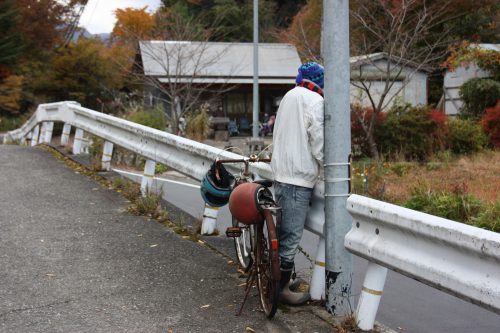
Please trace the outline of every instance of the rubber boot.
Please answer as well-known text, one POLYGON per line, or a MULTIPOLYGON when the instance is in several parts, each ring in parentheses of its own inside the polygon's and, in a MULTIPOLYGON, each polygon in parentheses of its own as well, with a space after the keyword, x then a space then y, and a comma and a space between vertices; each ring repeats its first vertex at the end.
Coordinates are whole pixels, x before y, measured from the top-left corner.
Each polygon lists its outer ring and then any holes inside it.
POLYGON ((281 270, 281 278, 279 287, 281 292, 287 284, 289 284, 292 273, 292 271, 290 270, 281 270))
POLYGON ((306 303, 310 298, 310 293, 294 292, 290 290, 290 279, 293 271, 285 271, 281 270, 280 291, 280 301, 285 304, 294 305, 300 305, 306 303))

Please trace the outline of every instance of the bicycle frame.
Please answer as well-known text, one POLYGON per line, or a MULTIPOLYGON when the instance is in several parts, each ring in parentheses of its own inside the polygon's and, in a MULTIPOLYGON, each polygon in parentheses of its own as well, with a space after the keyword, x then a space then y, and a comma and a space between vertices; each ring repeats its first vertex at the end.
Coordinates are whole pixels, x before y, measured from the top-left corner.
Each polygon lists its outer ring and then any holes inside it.
MULTIPOLYGON (((249 225, 255 227, 255 246, 252 248, 253 256, 256 262, 245 267, 249 270, 245 296, 238 314, 240 315, 252 286, 256 283, 259 290, 261 305, 268 318, 272 318, 276 313, 279 295, 279 284, 281 276, 279 257, 279 245, 277 229, 281 221, 281 209, 275 202, 271 192, 266 185, 257 189, 257 206, 263 219, 254 224, 249 225), (276 215, 276 225, 274 217, 276 215)), ((256 155, 252 155, 248 158, 244 159, 238 159, 216 160, 216 177, 219 177, 219 165, 228 164, 244 163, 245 167, 240 179, 237 182, 237 186, 248 181, 251 175, 249 171, 249 164, 257 162, 271 162, 270 158, 260 159, 256 155)), ((233 224, 233 228, 227 228, 226 235, 235 239, 235 245, 242 234, 242 227, 233 224)))

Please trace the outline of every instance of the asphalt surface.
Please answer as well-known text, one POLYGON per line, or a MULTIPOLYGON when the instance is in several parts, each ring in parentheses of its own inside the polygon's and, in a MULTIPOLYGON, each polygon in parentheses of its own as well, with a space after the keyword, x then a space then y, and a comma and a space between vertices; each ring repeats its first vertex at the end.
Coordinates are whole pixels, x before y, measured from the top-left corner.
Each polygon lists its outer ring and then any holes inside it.
POLYGON ((241 316, 234 316, 243 296, 242 279, 238 277, 234 266, 228 265, 228 259, 202 244, 186 240, 161 224, 126 213, 127 202, 121 195, 74 171, 45 151, 38 148, 0 145, 0 332, 252 332, 249 328, 257 332, 331 332, 331 327, 305 308, 279 312, 274 320, 269 321, 260 313, 255 290, 246 305, 241 316))

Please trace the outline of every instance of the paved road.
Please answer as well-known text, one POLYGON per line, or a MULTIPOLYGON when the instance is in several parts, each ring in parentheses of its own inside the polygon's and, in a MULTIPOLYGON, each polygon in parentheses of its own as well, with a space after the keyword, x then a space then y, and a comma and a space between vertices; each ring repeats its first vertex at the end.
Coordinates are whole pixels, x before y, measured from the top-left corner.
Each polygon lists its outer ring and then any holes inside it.
POLYGON ((275 320, 268 322, 258 310, 256 297, 251 297, 241 317, 234 316, 243 294, 242 281, 236 276, 234 267, 229 266, 226 259, 207 247, 183 239, 161 224, 127 214, 125 200, 120 195, 73 171, 42 149, 0 145, 0 332, 171 332, 244 332, 247 326, 258 332, 330 332, 329 326, 309 312, 289 313, 279 312, 275 320))
MULTIPOLYGON (((377 319, 381 323, 399 332, 428 333, 440 333, 444 332, 463 333, 500 333, 500 316, 477 306, 466 302, 396 273, 389 271, 388 276, 377 319)), ((201 217, 203 204, 197 190, 189 187, 173 183, 163 188, 164 197, 176 205, 186 210, 195 217, 201 217)), ((355 257, 354 262, 353 293, 359 294, 367 263, 365 260, 355 257)), ((314 259, 316 248, 309 244, 316 244, 315 236, 306 232, 301 244, 314 259)), ((222 210, 218 219, 217 229, 224 230, 229 224, 229 215, 226 210, 222 210)), ((299 254, 298 259, 302 274, 308 275, 309 261, 299 254)), ((228 254, 232 254, 232 249, 228 249, 228 254)))

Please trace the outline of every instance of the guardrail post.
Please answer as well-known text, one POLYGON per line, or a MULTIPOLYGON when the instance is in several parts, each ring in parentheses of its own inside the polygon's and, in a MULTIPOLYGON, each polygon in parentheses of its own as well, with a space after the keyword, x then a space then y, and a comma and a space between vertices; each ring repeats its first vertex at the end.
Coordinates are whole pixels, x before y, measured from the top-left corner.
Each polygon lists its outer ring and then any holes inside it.
POLYGON ((36 125, 34 129, 33 128, 33 132, 31 140, 31 146, 35 146, 37 144, 39 135, 39 125, 36 125))
POLYGON ((312 300, 325 300, 325 244, 325 238, 320 236, 319 242, 318 244, 316 257, 310 285, 310 295, 312 300))
POLYGON ((28 146, 31 145, 31 140, 33 135, 33 131, 30 131, 25 137, 22 142, 22 145, 28 146))
POLYGON ((141 192, 144 197, 151 189, 155 172, 156 162, 148 159, 145 164, 144 171, 141 183, 141 192))
POLYGON ((218 217, 219 208, 217 207, 213 207, 206 204, 205 205, 201 230, 201 235, 211 235, 214 233, 216 225, 217 215, 218 217))
POLYGON ((75 134, 73 146, 73 154, 76 155, 81 153, 82 143, 83 135, 84 133, 83 129, 77 128, 75 134))
POLYGON ((46 127, 46 122, 42 122, 42 124, 40 134, 38 138, 38 144, 40 144, 44 143, 46 127))
POLYGON ((45 143, 51 143, 52 137, 53 132, 54 122, 47 122, 46 124, 44 140, 45 143))
POLYGON ((60 143, 63 147, 64 146, 68 144, 71 130, 71 125, 67 123, 65 123, 63 127, 63 129, 60 143))
POLYGON ((363 330, 373 330, 376 315, 382 295, 387 274, 388 269, 375 263, 369 262, 362 288, 356 312, 356 320, 359 328, 363 330))
POLYGON ((113 150, 113 143, 109 142, 110 141, 105 141, 104 144, 102 156, 102 169, 108 171, 110 170, 111 166, 111 162, 113 150))

